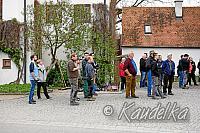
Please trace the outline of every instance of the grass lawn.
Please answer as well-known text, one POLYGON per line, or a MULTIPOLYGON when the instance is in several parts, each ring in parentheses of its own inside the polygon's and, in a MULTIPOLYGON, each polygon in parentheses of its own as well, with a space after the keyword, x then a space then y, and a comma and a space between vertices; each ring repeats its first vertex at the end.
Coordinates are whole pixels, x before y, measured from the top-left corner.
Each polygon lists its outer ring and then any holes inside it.
POLYGON ((26 93, 30 91, 30 84, 3 84, 5 85, 0 85, 0 93, 26 93))

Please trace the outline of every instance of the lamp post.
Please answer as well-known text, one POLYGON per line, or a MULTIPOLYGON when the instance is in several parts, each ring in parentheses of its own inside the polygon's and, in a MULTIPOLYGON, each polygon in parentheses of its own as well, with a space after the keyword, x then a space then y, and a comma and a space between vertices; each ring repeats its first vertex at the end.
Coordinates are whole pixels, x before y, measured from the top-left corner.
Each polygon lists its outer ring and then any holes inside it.
POLYGON ((24 84, 28 83, 26 81, 26 70, 27 64, 26 66, 27 62, 27 52, 26 54, 27 48, 27 43, 26 30, 27 26, 26 28, 26 21, 27 23, 26 16, 26 0, 24 0, 24 62, 23 60, 24 64, 23 62, 24 68, 24 84))

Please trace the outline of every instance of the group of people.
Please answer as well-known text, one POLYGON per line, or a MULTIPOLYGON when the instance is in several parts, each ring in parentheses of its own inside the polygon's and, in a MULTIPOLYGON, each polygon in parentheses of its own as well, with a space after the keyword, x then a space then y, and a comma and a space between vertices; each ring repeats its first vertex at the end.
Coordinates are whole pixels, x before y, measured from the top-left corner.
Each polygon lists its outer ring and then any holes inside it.
MULTIPOLYGON (((162 60, 162 56, 153 50, 149 52, 149 58, 147 53, 144 53, 140 61, 140 65, 139 69, 141 74, 140 81, 140 88, 147 87, 147 96, 157 100, 159 95, 162 99, 169 95, 174 95, 172 92, 172 85, 174 81, 175 71, 175 64, 172 59, 172 55, 173 54, 169 53, 166 60, 162 60)), ((85 52, 84 54, 84 58, 81 62, 76 53, 72 53, 70 59, 67 64, 67 68, 68 72, 69 82, 71 86, 70 101, 70 105, 79 105, 80 98, 77 95, 80 86, 79 82, 80 76, 84 83, 83 87, 84 97, 89 101, 96 101, 94 95, 97 96, 96 89, 97 91, 97 83, 96 85, 97 77, 97 71, 99 67, 94 58, 94 54, 85 52)), ((37 83, 37 95, 38 99, 41 99, 40 92, 42 86, 45 95, 48 100, 52 98, 48 95, 46 79, 48 74, 43 63, 41 59, 37 59, 37 55, 33 55, 30 57, 31 61, 29 68, 30 70, 30 81, 31 85, 29 97, 29 104, 36 104, 36 101, 33 99, 35 87, 37 83)), ((127 58, 122 58, 121 62, 119 65, 119 74, 121 78, 121 90, 126 92, 126 98, 140 98, 135 95, 136 81, 136 77, 138 69, 136 64, 134 60, 134 53, 130 52, 127 58)), ((181 55, 181 58, 177 67, 177 71, 179 79, 179 87, 183 89, 189 89, 188 85, 192 85, 191 80, 192 78, 194 85, 198 86, 195 73, 196 69, 195 63, 192 58, 187 54, 184 55, 181 55)), ((197 68, 200 69, 200 61, 198 62, 197 68)))
POLYGON ((95 101, 96 97, 95 99, 94 95, 97 96, 96 90, 97 88, 96 82, 97 76, 97 70, 99 66, 98 65, 94 59, 94 54, 92 53, 86 53, 88 52, 84 53, 84 58, 81 63, 80 60, 78 58, 76 53, 72 53, 71 55, 71 59, 68 62, 68 67, 67 65, 68 71, 69 81, 71 86, 70 101, 70 105, 79 105, 78 101, 81 99, 77 97, 77 95, 79 86, 78 81, 80 74, 84 82, 83 88, 84 96, 87 100, 88 101, 95 101), (80 71, 82 68, 82 76, 80 72, 80 71))
MULTIPOLYGON (((190 56, 187 54, 183 55, 181 55, 181 59, 179 61, 178 68, 177 66, 177 71, 179 78, 179 87, 185 89, 190 88, 186 85, 191 85, 189 86, 193 85, 191 83, 191 78, 193 81, 195 86, 198 86, 196 79, 195 70, 196 72, 196 66, 195 62, 194 62, 192 57, 188 57, 190 56)), ((200 71, 200 60, 197 67, 200 71)))
MULTIPOLYGON (((173 60, 172 59, 172 55, 170 52, 167 56, 167 60, 162 60, 162 55, 160 55, 153 50, 149 52, 149 58, 147 53, 144 53, 139 63, 140 65, 139 69, 141 74, 140 81, 140 88, 145 87, 147 87, 147 95, 148 97, 152 97, 152 99, 158 99, 157 95, 158 96, 159 96, 163 99, 164 97, 165 99, 167 95, 174 95, 172 92, 172 86, 174 81, 175 73, 175 64, 173 60)), ((133 58, 135 53, 131 52, 130 52, 127 58, 122 58, 121 62, 119 65, 119 75, 121 78, 121 85, 120 85, 122 92, 126 87, 126 98, 138 98, 135 94, 136 81, 137 67, 135 62, 133 58)), ((183 89, 190 88, 186 85, 191 85, 191 79, 193 80, 194 84, 194 85, 198 86, 195 75, 196 67, 195 63, 192 58, 187 54, 181 56, 181 58, 177 67, 178 69, 177 74, 178 72, 179 82, 179 87, 183 89)), ((199 61, 197 68, 200 69, 200 63, 199 61)))
POLYGON ((36 55, 31 55, 30 60, 31 58, 31 62, 29 66, 30 76, 30 80, 31 86, 29 96, 29 104, 36 104, 36 100, 33 99, 35 87, 37 84, 37 95, 38 99, 41 99, 40 90, 41 92, 41 86, 43 89, 44 94, 48 100, 49 99, 53 98, 48 95, 47 86, 46 80, 48 72, 47 72, 45 67, 41 59, 38 59, 36 55))
MULTIPOLYGON (((85 54, 84 52, 84 58, 81 62, 76 53, 72 53, 70 59, 67 64, 67 68, 66 68, 68 72, 69 82, 71 86, 70 101, 70 105, 79 105, 78 101, 81 99, 77 96, 80 87, 79 80, 82 76, 81 81, 83 78, 84 83, 83 88, 84 86, 83 92, 84 90, 84 98, 86 98, 88 102, 89 101, 95 101, 95 97, 92 96, 97 96, 96 89, 97 91, 96 79, 97 81, 97 70, 99 66, 98 65, 94 59, 94 55, 95 54, 91 53, 90 54, 86 52, 85 54)), ((40 93, 41 87, 42 87, 44 91, 44 94, 48 100, 53 98, 48 95, 47 87, 47 83, 46 80, 48 73, 46 70, 44 65, 41 59, 38 59, 36 55, 31 55, 30 60, 31 58, 31 62, 29 66, 30 74, 30 80, 31 86, 29 96, 29 104, 36 104, 36 100, 33 99, 35 87, 37 84, 37 95, 38 99, 41 99, 40 93)))

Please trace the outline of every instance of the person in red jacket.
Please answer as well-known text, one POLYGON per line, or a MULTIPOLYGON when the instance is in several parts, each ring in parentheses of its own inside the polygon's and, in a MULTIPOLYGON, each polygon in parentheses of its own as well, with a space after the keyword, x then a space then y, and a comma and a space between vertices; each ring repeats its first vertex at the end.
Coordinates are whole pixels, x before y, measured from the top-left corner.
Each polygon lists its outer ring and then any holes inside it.
POLYGON ((122 57, 121 62, 118 67, 119 69, 119 75, 121 79, 121 91, 124 91, 125 87, 126 81, 125 73, 123 69, 124 67, 124 63, 126 59, 124 57, 123 59, 122 57))
POLYGON ((125 71, 126 81, 126 98, 139 98, 139 97, 135 95, 136 79, 137 71, 137 67, 135 61, 133 60, 134 54, 133 52, 130 52, 128 57, 124 63, 124 67, 123 70, 125 71))

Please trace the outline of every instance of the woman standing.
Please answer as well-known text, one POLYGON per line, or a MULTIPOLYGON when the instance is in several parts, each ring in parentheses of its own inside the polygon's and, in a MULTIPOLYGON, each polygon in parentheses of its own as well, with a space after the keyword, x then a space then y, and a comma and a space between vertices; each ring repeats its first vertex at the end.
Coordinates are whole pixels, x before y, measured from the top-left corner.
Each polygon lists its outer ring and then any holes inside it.
POLYGON ((125 87, 126 81, 125 73, 123 69, 124 67, 125 58, 123 58, 122 57, 121 62, 118 67, 119 67, 119 75, 121 79, 121 91, 124 91, 125 87))
POLYGON ((37 63, 39 72, 39 80, 37 84, 37 93, 38 99, 41 99, 40 92, 42 86, 44 93, 44 94, 48 100, 49 99, 52 98, 48 95, 47 88, 46 78, 48 73, 47 73, 44 65, 41 59, 39 59, 38 61, 37 59, 37 63))

